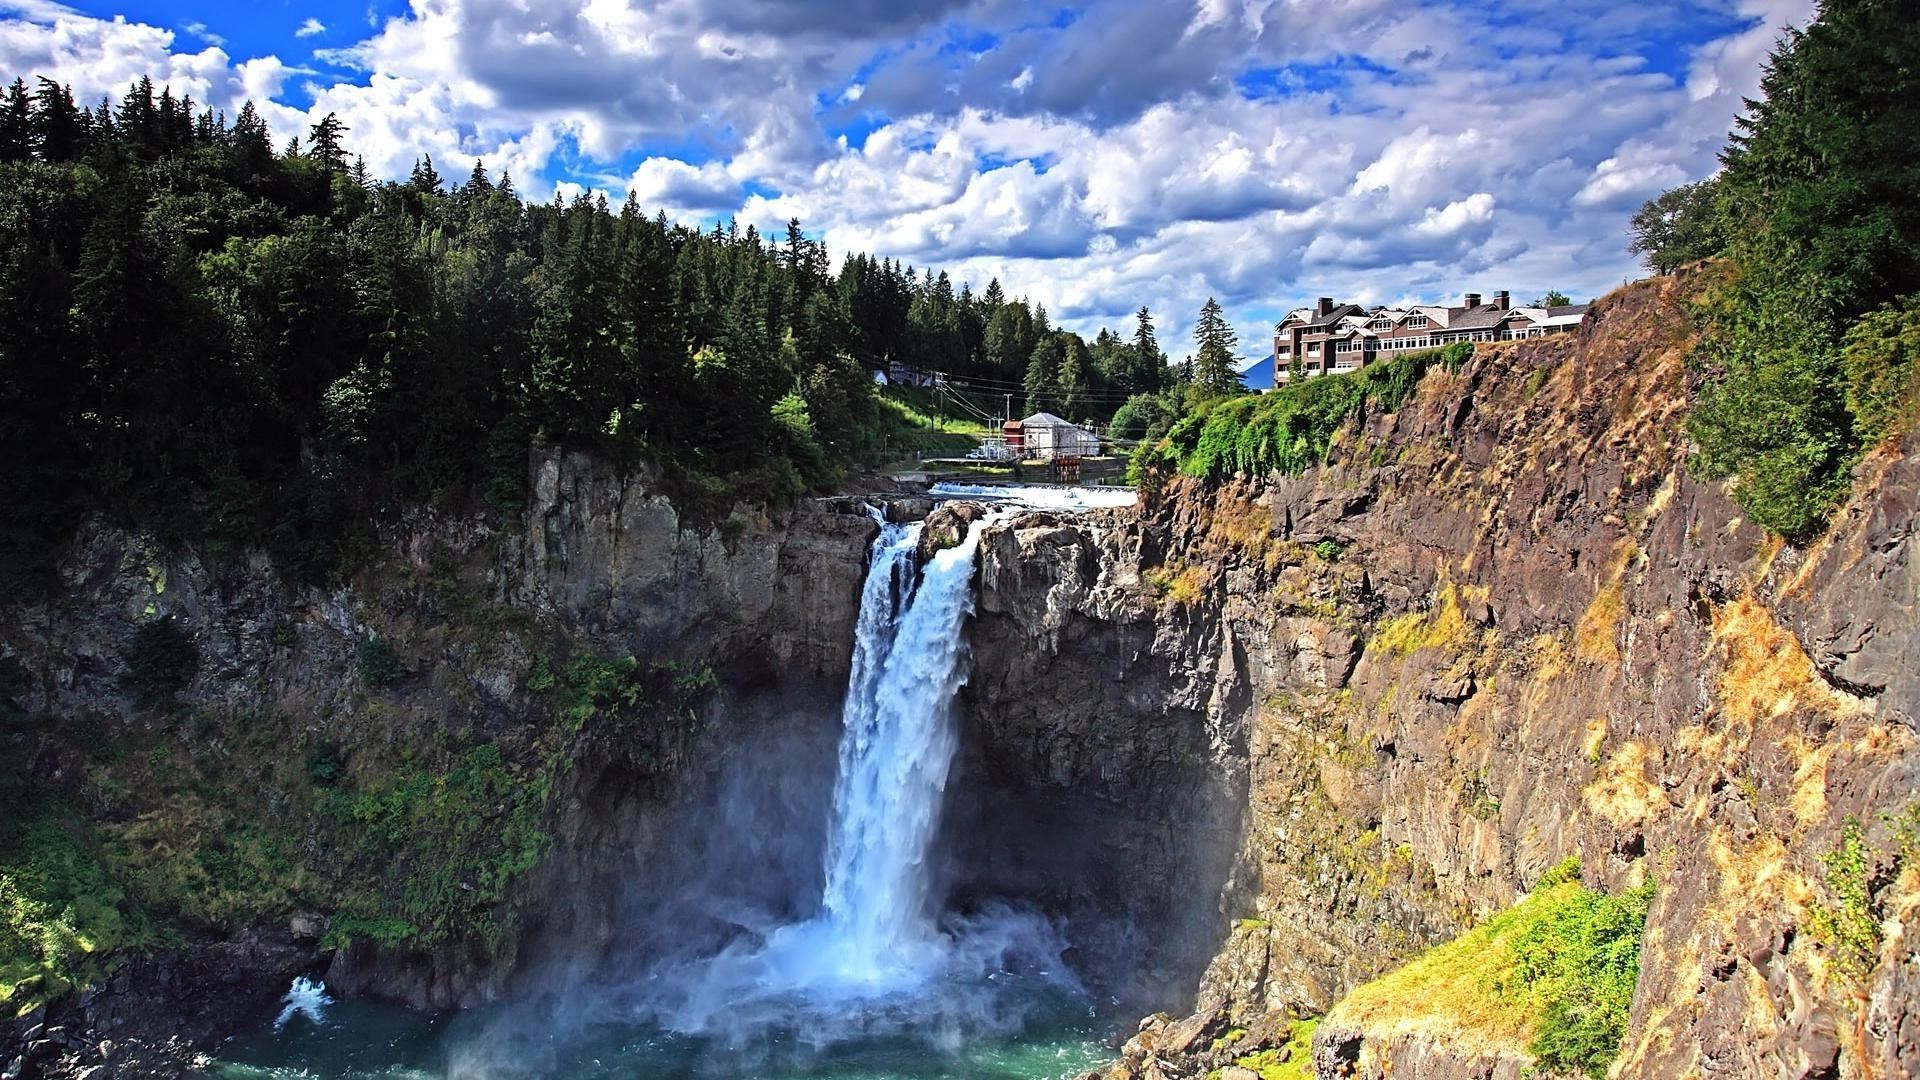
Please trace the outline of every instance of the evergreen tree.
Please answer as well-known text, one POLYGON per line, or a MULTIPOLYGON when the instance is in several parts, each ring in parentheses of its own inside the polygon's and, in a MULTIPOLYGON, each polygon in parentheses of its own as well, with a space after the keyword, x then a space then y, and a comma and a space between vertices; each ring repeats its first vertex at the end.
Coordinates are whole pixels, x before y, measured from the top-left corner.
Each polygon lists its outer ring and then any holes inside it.
POLYGON ((1024 377, 1025 408, 1028 414, 1054 410, 1057 404, 1055 397, 1059 370, 1063 359, 1062 341, 1057 334, 1048 333, 1040 339, 1030 356, 1024 377))
POLYGON ((243 183, 264 175, 271 169, 274 157, 268 128, 249 99, 243 105, 235 120, 230 136, 229 149, 235 170, 243 183))
POLYGON ((1704 379, 1689 421, 1696 469, 1707 478, 1738 477, 1733 492, 1752 519, 1786 537, 1805 538, 1816 532, 1849 488, 1848 472, 1861 447, 1863 431, 1842 387, 1850 378, 1841 347, 1844 332, 1865 313, 1920 291, 1920 162, 1907 146, 1920 126, 1920 26, 1906 5, 1883 0, 1822 0, 1817 20, 1803 31, 1789 30, 1765 64, 1760 99, 1750 101, 1723 154, 1718 199, 1726 224, 1726 254, 1739 270, 1710 301, 1710 330, 1696 359, 1704 379))
POLYGON ((1151 314, 1146 306, 1142 306, 1136 314, 1136 328, 1131 341, 1131 350, 1133 363, 1128 389, 1135 393, 1148 393, 1167 388, 1167 358, 1158 345, 1151 314))
POLYGON ((33 118, 31 103, 24 80, 16 78, 7 91, 4 100, 0 100, 0 162, 26 161, 30 156, 33 146, 32 122, 33 118))
POLYGON ((442 179, 434 168, 430 154, 426 154, 421 159, 417 159, 409 178, 409 186, 421 194, 441 194, 442 179))
POLYGON ((336 114, 330 112, 309 128, 309 155, 321 164, 323 171, 330 173, 342 171, 346 166, 346 154, 341 137, 348 129, 340 122, 336 114))
POLYGON ((1244 389, 1241 378, 1234 365, 1237 336, 1225 319, 1221 306, 1210 296, 1202 308, 1195 330, 1196 351, 1192 359, 1192 380, 1194 393, 1199 400, 1205 401, 1241 393, 1244 389))
POLYGON ((1089 372, 1092 366, 1088 348, 1079 335, 1068 331, 1062 331, 1057 334, 1060 341, 1059 365, 1055 374, 1052 399, 1063 418, 1077 421, 1085 419, 1088 411, 1089 372))

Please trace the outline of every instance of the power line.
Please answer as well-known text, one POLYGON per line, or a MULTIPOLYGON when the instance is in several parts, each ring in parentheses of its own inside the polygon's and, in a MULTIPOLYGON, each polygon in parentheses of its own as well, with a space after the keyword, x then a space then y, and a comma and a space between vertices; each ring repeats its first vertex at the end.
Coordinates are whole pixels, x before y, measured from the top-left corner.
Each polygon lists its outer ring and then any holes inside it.
MULTIPOLYGON (((952 376, 946 378, 949 384, 960 383, 978 391, 996 395, 1008 392, 1026 395, 1026 388, 1008 383, 993 384, 967 377, 952 376)), ((1110 389, 1085 389, 1072 395, 1083 400, 1122 403, 1140 394, 1110 389)))

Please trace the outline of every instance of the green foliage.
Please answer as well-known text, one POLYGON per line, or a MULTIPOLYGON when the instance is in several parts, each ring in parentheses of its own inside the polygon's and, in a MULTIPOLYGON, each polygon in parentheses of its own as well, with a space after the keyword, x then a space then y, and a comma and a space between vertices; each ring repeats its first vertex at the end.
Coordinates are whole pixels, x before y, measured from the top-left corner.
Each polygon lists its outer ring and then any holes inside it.
POLYGON ((142 705, 155 706, 172 702, 176 694, 188 685, 197 671, 199 662, 198 649, 187 632, 169 617, 141 624, 133 633, 125 654, 128 669, 121 682, 142 705))
POLYGON ((0 1021, 51 998, 72 985, 98 977, 102 958, 114 949, 144 945, 154 940, 151 925, 99 859, 97 836, 60 794, 8 771, 0 771, 0 798, 8 808, 0 817, 0 1021))
POLYGON ((558 680, 545 654, 536 656, 524 683, 526 688, 530 693, 543 694, 557 687, 558 680))
POLYGON ((806 489, 825 490, 837 484, 844 474, 835 464, 822 444, 810 414, 806 399, 795 393, 789 393, 774 404, 772 411, 774 426, 785 436, 787 453, 806 489))
POLYGON ((1138 448, 1130 462, 1129 475, 1137 485, 1153 486, 1157 476, 1173 471, 1192 477, 1218 481, 1236 474, 1263 476, 1273 472, 1295 475, 1324 461, 1338 429, 1370 407, 1393 411, 1410 398, 1421 377, 1436 364, 1456 371, 1472 352, 1473 344, 1464 342, 1368 365, 1355 372, 1290 382, 1267 393, 1225 399, 1202 405, 1172 425, 1164 439, 1138 448))
POLYGON ((1579 855, 1572 855, 1546 872, 1534 887, 1537 890, 1549 889, 1568 882, 1580 882, 1582 866, 1579 855))
POLYGON ((384 688, 397 682, 408 673, 397 654, 383 639, 377 636, 370 636, 359 643, 357 654, 357 668, 362 679, 369 687, 384 688))
POLYGON ((1583 1072, 1590 1077, 1602 1077, 1620 1049, 1639 972, 1643 931, 1653 896, 1652 882, 1616 897, 1581 888, 1547 918, 1529 926, 1516 938, 1514 976, 1518 987, 1543 998, 1545 1008, 1528 1049, 1539 1067, 1552 1072, 1583 1072))
POLYGON ((1158 440, 1179 419, 1180 411, 1178 403, 1165 393, 1138 394, 1128 399, 1113 415, 1109 430, 1112 437, 1125 440, 1158 440))
MULTIPOLYGON (((1679 186, 1647 202, 1629 219, 1630 253, 1642 256, 1649 269, 1664 274, 1682 265, 1719 255, 1727 245, 1726 227, 1718 201, 1718 188, 1715 180, 1679 186)), ((1564 294, 1551 293, 1541 304, 1550 306, 1568 304, 1564 294)))
POLYGON ((1920 26, 1898 5, 1876 0, 1828 0, 1810 27, 1788 31, 1766 63, 1761 92, 1730 138, 1714 196, 1733 270, 1706 303, 1707 334, 1695 362, 1703 381, 1689 424, 1695 472, 1708 479, 1734 478, 1733 494, 1752 520, 1789 539, 1803 540, 1818 532, 1849 489, 1849 471, 1863 447, 1892 430, 1912 393, 1910 319, 1896 310, 1879 317, 1866 314, 1920 292, 1920 164, 1904 145, 1920 120, 1920 26))
POLYGON ((1823 856, 1824 880, 1833 901, 1815 905, 1809 913, 1810 927, 1815 937, 1829 947, 1834 969, 1848 982, 1859 987, 1877 962, 1883 932, 1873 896, 1874 857, 1866 842, 1864 826, 1851 814, 1844 820, 1840 844, 1823 856))
POLYGON ((1209 297, 1203 306, 1196 323, 1191 398, 1195 403, 1204 403, 1244 392, 1243 380, 1234 366, 1235 351, 1238 345, 1237 335, 1225 319, 1222 308, 1213 297, 1209 297))
POLYGON ((604 710, 630 709, 640 704, 646 691, 638 676, 639 662, 630 656, 613 659, 587 654, 577 658, 568 666, 559 702, 559 712, 569 729, 577 732, 604 710))
POLYGON ((404 940, 430 945, 460 934, 473 934, 488 942, 496 939, 502 928, 495 913, 512 881, 538 863, 551 839, 542 828, 552 790, 552 776, 543 770, 528 776, 508 765, 498 744, 486 743, 471 747, 444 772, 423 768, 402 769, 375 786, 335 802, 336 811, 355 826, 364 862, 389 867, 379 892, 348 901, 345 922, 336 921, 330 932, 342 936, 360 932, 388 942, 404 940))
POLYGON ((1284 1047, 1267 1049, 1239 1057, 1234 1063, 1240 1067, 1253 1071, 1263 1080, 1311 1080, 1315 1075, 1312 1062, 1312 1038, 1320 1022, 1317 1018, 1296 1021, 1289 1030, 1288 1039, 1284 1047))
POLYGON ((1364 1024, 1433 1024, 1482 1042, 1525 1047, 1543 1071, 1603 1076, 1619 1049, 1639 971, 1642 937, 1655 890, 1652 882, 1615 897, 1581 887, 1571 859, 1548 876, 1526 899, 1399 969, 1355 990, 1335 1008, 1343 1018, 1364 1024))
POLYGON ((1316 543, 1312 550, 1319 559, 1325 562, 1337 562, 1344 551, 1344 545, 1340 542, 1331 538, 1324 538, 1316 543))
POLYGON ((1913 296, 1896 306, 1890 305, 1862 316, 1848 332, 1842 342, 1840 363, 1848 410, 1853 414, 1858 445, 1870 448, 1888 438, 1910 431, 1920 410, 1920 296, 1913 296))
POLYGON ((345 770, 345 764, 341 749, 338 745, 330 742, 322 742, 315 745, 309 752, 304 763, 309 780, 317 787, 330 787, 341 778, 345 770))

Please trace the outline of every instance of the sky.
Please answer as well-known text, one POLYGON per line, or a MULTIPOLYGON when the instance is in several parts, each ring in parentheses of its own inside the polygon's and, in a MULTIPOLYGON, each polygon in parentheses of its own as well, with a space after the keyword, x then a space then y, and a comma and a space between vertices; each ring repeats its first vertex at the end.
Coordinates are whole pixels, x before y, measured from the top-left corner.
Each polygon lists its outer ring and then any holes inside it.
POLYGON ((1267 350, 1274 321, 1322 294, 1358 304, 1456 300, 1466 292, 1595 297, 1644 273, 1626 251, 1625 219, 1645 198, 1715 171, 1716 154, 1782 27, 1809 21, 1814 0, 1084 0, 1068 3, 1009 0, 190 0, 0 0, 0 76, 54 76, 90 103, 146 74, 230 115, 251 98, 281 143, 330 111, 349 127, 346 144, 379 177, 404 178, 422 153, 450 180, 482 161, 532 199, 600 190, 695 225, 735 216, 777 236, 794 217, 835 255, 868 251, 1042 302, 1057 325, 1131 332, 1133 310, 1151 307, 1169 353, 1183 355, 1200 305, 1219 299, 1250 355, 1267 350))

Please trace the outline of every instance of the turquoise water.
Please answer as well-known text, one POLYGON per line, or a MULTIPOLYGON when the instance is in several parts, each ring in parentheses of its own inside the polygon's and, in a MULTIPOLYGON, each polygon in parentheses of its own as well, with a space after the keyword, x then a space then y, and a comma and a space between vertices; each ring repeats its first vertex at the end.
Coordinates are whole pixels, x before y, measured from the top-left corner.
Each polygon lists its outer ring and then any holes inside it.
POLYGON ((907 1031, 813 1048, 790 1032, 757 1036, 750 1045, 729 1045, 724 1038, 683 1036, 643 1023, 595 1022, 568 1026, 564 1031, 534 1016, 508 1009, 450 1015, 418 1013, 392 1006, 350 1001, 326 1005, 318 1019, 297 1014, 276 1031, 270 1024, 223 1046, 207 1075, 225 1080, 506 1080, 757 1077, 772 1080, 1035 1080, 1073 1077, 1112 1058, 1104 1043, 1105 1027, 1089 1015, 1083 997, 1051 990, 1046 1001, 1033 1003, 1023 1027, 1009 1034, 975 1036, 956 1050, 943 1049, 907 1031))

